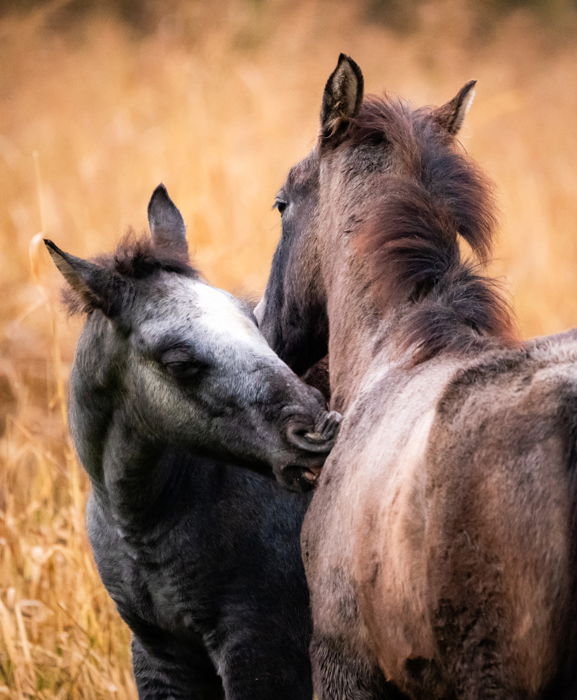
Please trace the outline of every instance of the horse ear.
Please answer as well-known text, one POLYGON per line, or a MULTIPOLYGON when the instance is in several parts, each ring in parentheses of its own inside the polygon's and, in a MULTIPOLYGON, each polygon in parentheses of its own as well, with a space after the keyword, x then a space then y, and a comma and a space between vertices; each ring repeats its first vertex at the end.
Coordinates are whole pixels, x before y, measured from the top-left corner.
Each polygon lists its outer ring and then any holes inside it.
POLYGON ((106 316, 113 317, 119 313, 125 294, 127 285, 126 281, 117 274, 101 266, 66 253, 60 249, 50 240, 44 238, 44 242, 53 261, 72 290, 74 298, 69 300, 68 304, 72 311, 81 310, 87 312, 96 308, 101 309, 106 316))
POLYGON ((432 114, 435 121, 451 134, 457 134, 463 123, 464 119, 474 100, 476 80, 471 80, 463 86, 454 98, 442 106, 435 109, 432 114))
POLYGON ((341 53, 336 67, 327 82, 324 90, 321 114, 321 135, 324 143, 332 143, 336 145, 340 140, 350 120, 358 114, 363 97, 364 83, 362 72, 356 62, 346 55, 341 53))
POLYGON ((155 248, 171 255, 188 260, 188 248, 186 238, 186 228, 180 212, 171 199, 164 185, 160 183, 154 191, 148 205, 148 220, 155 248))

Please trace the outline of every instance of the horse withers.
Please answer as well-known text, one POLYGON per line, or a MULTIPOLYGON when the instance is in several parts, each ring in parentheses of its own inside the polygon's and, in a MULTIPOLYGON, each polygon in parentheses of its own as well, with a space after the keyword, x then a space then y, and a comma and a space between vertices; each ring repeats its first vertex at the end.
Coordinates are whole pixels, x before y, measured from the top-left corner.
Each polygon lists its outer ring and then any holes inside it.
POLYGON ((511 315, 496 284, 478 266, 489 257, 495 221, 490 185, 455 140, 472 98, 474 83, 470 82, 444 107, 416 109, 399 100, 363 96, 363 76, 355 62, 343 55, 324 89, 319 143, 305 159, 292 168, 276 199, 283 226, 265 294, 255 313, 272 348, 300 374, 328 351, 332 405, 346 414, 336 445, 325 465, 303 526, 302 545, 311 598, 314 630, 311 651, 315 687, 320 700, 353 700, 405 696, 421 699, 566 699, 577 697, 577 480, 577 345, 575 332, 523 344, 517 339, 511 315), (478 262, 462 260, 458 237, 467 241, 478 262))
POLYGON ((68 284, 67 299, 70 310, 85 312, 86 322, 78 345, 71 378, 69 413, 73 441, 93 486, 88 507, 89 536, 101 578, 133 634, 133 665, 140 698, 309 699, 312 693, 307 649, 310 633, 308 598, 299 549, 299 531, 309 497, 282 489, 269 477, 273 475, 291 489, 309 488, 332 446, 339 416, 327 412, 319 392, 302 383, 270 349, 258 331, 250 309, 230 295, 207 284, 189 264, 184 222, 162 185, 152 195, 148 216, 153 237, 123 242, 114 254, 87 261, 65 253, 47 241, 48 250, 68 284))

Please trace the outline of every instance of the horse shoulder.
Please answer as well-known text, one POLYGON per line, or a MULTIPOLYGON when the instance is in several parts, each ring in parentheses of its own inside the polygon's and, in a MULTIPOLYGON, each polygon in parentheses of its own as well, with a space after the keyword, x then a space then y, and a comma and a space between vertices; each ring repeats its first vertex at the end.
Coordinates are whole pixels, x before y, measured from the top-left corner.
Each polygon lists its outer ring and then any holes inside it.
POLYGON ((574 477, 569 470, 576 426, 577 378, 570 352, 554 343, 541 343, 530 352, 507 353, 469 367, 458 376, 442 397, 428 462, 431 484, 429 500, 429 594, 433 627, 447 658, 467 654, 476 659, 489 654, 526 693, 537 693, 550 678, 558 658, 564 614, 570 614, 570 598, 574 575, 569 530, 575 498, 574 477))

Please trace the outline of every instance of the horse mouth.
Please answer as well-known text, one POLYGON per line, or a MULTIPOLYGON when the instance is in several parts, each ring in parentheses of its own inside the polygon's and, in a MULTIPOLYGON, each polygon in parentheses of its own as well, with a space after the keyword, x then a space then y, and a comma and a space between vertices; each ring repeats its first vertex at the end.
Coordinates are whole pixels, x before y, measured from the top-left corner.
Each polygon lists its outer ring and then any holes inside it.
POLYGON ((320 468, 316 470, 308 469, 304 469, 301 474, 301 479, 313 486, 315 485, 320 475, 320 468))
POLYGON ((322 465, 316 466, 305 466, 293 464, 286 466, 282 471, 282 480, 284 484, 288 489, 301 492, 309 491, 315 488, 322 469, 322 465))

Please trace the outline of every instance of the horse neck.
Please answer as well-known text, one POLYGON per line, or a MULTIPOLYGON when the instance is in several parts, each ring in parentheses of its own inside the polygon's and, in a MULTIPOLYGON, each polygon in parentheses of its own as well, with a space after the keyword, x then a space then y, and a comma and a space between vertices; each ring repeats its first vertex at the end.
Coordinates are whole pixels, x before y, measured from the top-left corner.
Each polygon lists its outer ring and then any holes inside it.
POLYGON ((120 527, 129 527, 131 523, 141 523, 148 518, 175 477, 173 465, 165 456, 169 446, 151 438, 144 427, 139 425, 122 392, 118 374, 122 361, 113 330, 105 319, 95 312, 88 320, 79 342, 72 374, 69 409, 71 431, 78 455, 91 480, 96 500, 110 512, 120 527))
POLYGON ((381 368, 393 362, 396 356, 395 349, 389 339, 396 324, 394 311, 385 312, 374 305, 363 281, 362 271, 352 255, 345 254, 342 259, 336 261, 325 276, 325 287, 327 291, 327 310, 329 322, 329 354, 332 406, 335 410, 344 411, 357 392, 364 378, 377 357, 381 368))
POLYGON ((436 358, 438 362, 453 365, 466 362, 468 357, 478 357, 481 353, 517 346, 513 327, 506 307, 483 280, 468 277, 468 267, 455 268, 464 274, 461 278, 448 276, 432 302, 426 297, 420 301, 389 306, 376 304, 359 259, 347 254, 346 244, 332 248, 344 250, 343 257, 335 262, 324 277, 329 325, 329 353, 331 392, 334 408, 343 412, 358 391, 369 370, 373 368, 380 374, 394 367, 407 368, 426 359, 436 358), (418 346, 422 351, 419 360, 418 346))

